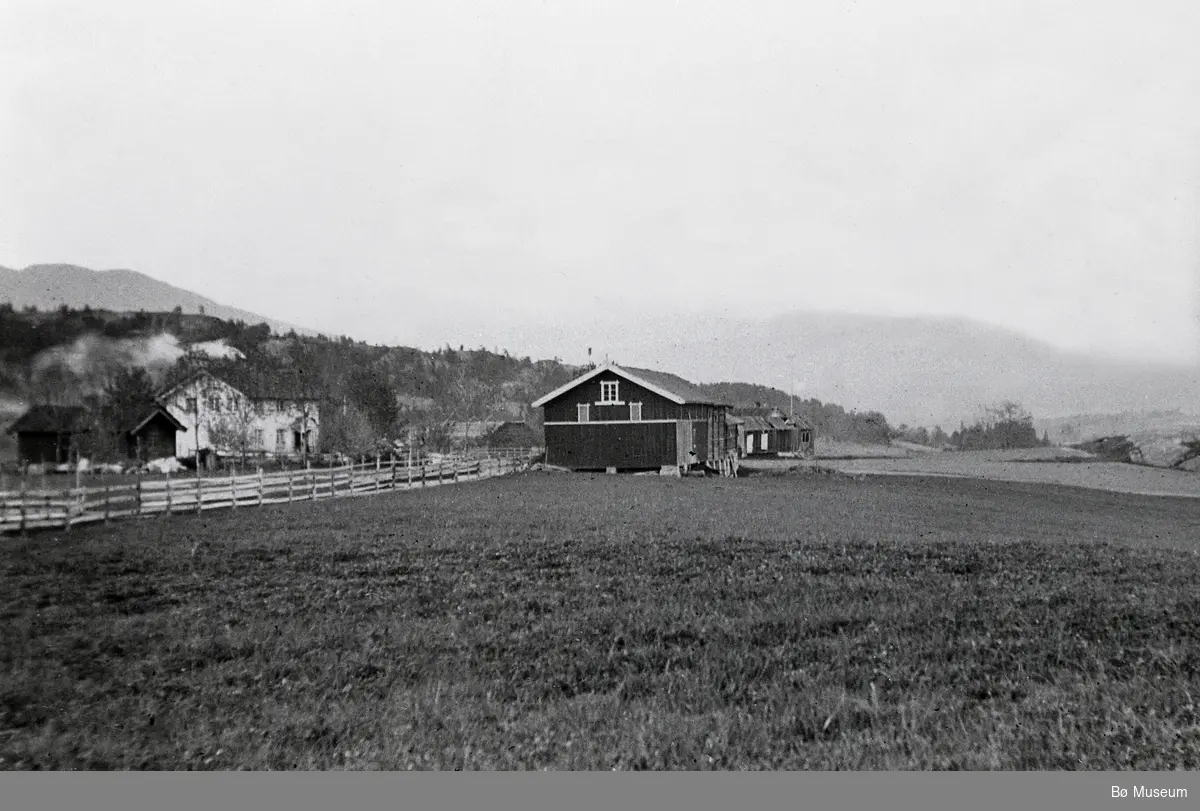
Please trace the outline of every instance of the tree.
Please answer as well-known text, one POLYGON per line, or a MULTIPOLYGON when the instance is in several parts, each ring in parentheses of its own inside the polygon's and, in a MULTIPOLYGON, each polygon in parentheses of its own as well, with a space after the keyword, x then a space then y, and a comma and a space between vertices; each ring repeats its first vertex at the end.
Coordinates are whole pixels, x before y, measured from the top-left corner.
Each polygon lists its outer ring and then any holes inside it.
POLYGON ((155 404, 155 389, 152 379, 145 369, 136 366, 121 369, 114 373, 100 394, 89 399, 91 431, 86 441, 87 453, 94 458, 113 460, 126 456, 125 437, 155 404))
POLYGON ((331 451, 343 453, 353 456, 372 452, 376 449, 377 437, 367 416, 352 403, 347 403, 345 408, 334 409, 325 415, 322 421, 321 445, 331 451))
POLYGON ((262 407, 259 402, 243 395, 236 395, 226 399, 221 414, 210 416, 207 426, 210 441, 215 447, 229 451, 238 451, 244 466, 252 445, 256 445, 254 432, 262 417, 262 407))

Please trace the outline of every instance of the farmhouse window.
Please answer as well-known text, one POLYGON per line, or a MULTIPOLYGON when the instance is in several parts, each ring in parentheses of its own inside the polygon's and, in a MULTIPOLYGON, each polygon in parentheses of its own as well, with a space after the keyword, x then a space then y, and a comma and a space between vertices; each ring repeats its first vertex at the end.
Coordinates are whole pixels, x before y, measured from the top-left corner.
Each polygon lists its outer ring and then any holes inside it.
POLYGON ((186 400, 186 411, 189 413, 196 413, 197 407, 197 402, 195 397, 187 397, 186 400))
POLYGON ((219 394, 215 394, 208 397, 208 408, 219 413, 222 407, 222 399, 219 394))
POLYGON ((253 432, 253 441, 255 449, 260 449, 264 447, 265 442, 264 429, 255 429, 253 432))
POLYGON ((287 440, 287 433, 286 429, 277 429, 276 434, 276 449, 280 451, 286 450, 287 440))
POLYGON ((630 404, 630 421, 642 421, 642 403, 638 402, 630 404))
POLYGON ((608 404, 615 404, 619 403, 619 395, 618 393, 619 381, 601 381, 601 403, 608 404))
POLYGON ((577 422, 589 422, 589 404, 577 404, 577 422))

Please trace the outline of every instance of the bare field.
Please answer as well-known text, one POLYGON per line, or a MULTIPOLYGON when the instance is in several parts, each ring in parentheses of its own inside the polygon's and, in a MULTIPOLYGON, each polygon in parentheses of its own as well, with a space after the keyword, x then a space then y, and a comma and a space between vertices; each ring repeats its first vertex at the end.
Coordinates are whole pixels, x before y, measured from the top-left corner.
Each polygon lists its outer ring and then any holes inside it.
POLYGON ((1200 614, 1200 501, 1150 499, 1064 488, 952 479, 772 477, 721 479, 526 474, 453 488, 143 521, 12 540, 0 548, 0 769, 86 769, 1143 769, 1200 768, 1200 614))
MULTIPOLYGON (((1005 459, 996 452, 977 452, 966 451, 891 459, 834 460, 800 463, 810 465, 817 464, 850 474, 880 475, 947 476, 1036 484, 1051 484, 1141 495, 1185 497, 1192 498, 1200 497, 1200 476, 1193 472, 1114 462, 1092 461, 1085 458, 1075 461, 1043 461, 1035 458, 1005 459)), ((783 467, 777 459, 775 470, 783 467)))

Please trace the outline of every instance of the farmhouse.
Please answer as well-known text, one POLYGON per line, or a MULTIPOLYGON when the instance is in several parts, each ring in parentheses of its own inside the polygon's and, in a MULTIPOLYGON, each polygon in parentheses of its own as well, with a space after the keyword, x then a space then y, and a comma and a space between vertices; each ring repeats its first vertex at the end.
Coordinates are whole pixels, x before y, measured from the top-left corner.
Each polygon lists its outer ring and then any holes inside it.
POLYGON ((814 448, 814 429, 808 422, 796 416, 789 417, 777 409, 746 409, 738 412, 737 417, 743 422, 739 447, 746 456, 758 456, 786 454, 812 455, 814 448))
POLYGON ((683 467, 700 462, 716 469, 732 461, 726 417, 729 405, 717 401, 696 386, 672 374, 608 363, 597 367, 532 403, 534 407, 543 408, 547 464, 578 470, 604 470, 633 471, 683 467))
POLYGON ((80 406, 62 406, 42 404, 32 406, 6 430, 17 437, 18 460, 23 464, 61 464, 69 462, 78 457, 80 436, 89 431, 86 410, 80 406))
POLYGON ((187 434, 177 433, 174 455, 181 458, 242 455, 271 456, 282 458, 304 457, 316 450, 319 433, 319 405, 316 399, 289 391, 287 386, 250 378, 239 380, 237 386, 204 370, 158 396, 170 416, 189 429, 187 434))

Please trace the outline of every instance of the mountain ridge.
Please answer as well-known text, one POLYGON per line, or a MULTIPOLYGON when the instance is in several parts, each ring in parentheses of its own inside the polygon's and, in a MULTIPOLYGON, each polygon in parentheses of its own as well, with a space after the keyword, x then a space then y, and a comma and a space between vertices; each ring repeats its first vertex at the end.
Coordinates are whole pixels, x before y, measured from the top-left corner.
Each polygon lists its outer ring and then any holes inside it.
POLYGON ((154 312, 169 311, 178 306, 187 314, 203 313, 227 320, 243 321, 249 324, 267 323, 273 331, 283 334, 293 330, 299 334, 316 335, 315 331, 215 301, 207 297, 159 280, 142 272, 124 268, 97 270, 66 263, 32 264, 18 271, 0 265, 0 302, 10 303, 16 308, 32 306, 42 310, 57 309, 64 305, 76 309, 84 307, 116 311, 141 311, 154 312))

